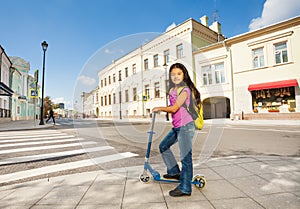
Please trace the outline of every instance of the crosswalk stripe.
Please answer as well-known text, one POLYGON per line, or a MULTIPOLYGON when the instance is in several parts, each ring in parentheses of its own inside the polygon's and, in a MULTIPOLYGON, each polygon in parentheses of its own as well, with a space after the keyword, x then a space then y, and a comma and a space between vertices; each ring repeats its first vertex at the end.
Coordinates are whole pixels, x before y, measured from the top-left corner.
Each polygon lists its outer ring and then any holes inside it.
POLYGON ((78 139, 77 138, 73 138, 71 139, 61 139, 57 140, 43 141, 28 142, 18 143, 2 144, 0 144, 0 148, 13 147, 20 146, 37 145, 47 144, 54 143, 61 143, 65 142, 78 141, 78 139))
MULTIPOLYGON (((28 138, 33 138, 40 137, 38 138, 43 137, 47 137, 50 135, 48 134, 42 134, 38 135, 26 135, 10 136, 0 136, 0 139, 12 139, 10 138, 18 139, 23 138, 21 139, 28 138)), ((66 136, 67 134, 62 133, 59 133, 55 134, 50 134, 53 136, 66 136)))
POLYGON ((61 133, 59 134, 63 133, 56 130, 45 130, 43 131, 17 131, 19 132, 14 131, 10 131, 0 132, 0 136, 8 136, 15 135, 13 136, 26 135, 30 135, 45 134, 61 133))
POLYGON ((0 150, 0 154, 14 153, 19 152, 33 151, 40 150, 54 149, 58 148, 62 148, 78 146, 86 145, 97 144, 97 143, 92 141, 89 141, 85 142, 81 142, 66 144, 54 145, 44 146, 32 147, 20 148, 5 150, 0 150))
POLYGON ((37 155, 25 156, 10 158, 0 160, 0 165, 4 165, 16 163, 21 163, 31 161, 40 160, 58 157, 74 155, 79 154, 89 153, 94 152, 107 150, 111 149, 115 149, 113 147, 109 146, 100 146, 102 147, 97 147, 81 149, 76 150, 66 151, 51 153, 37 155))
POLYGON ((72 138, 76 137, 72 135, 67 135, 65 136, 54 136, 39 138, 34 138, 18 139, 14 139, 4 140, 0 140, 0 144, 7 143, 21 142, 24 141, 37 141, 42 140, 57 139, 61 139, 72 138))
POLYGON ((91 159, 72 162, 42 167, 40 168, 32 169, 18 172, 6 174, 0 176, 0 183, 4 183, 18 180, 22 179, 50 173, 83 167, 109 162, 126 158, 137 156, 138 155, 133 153, 127 152, 123 153, 120 153, 91 159))

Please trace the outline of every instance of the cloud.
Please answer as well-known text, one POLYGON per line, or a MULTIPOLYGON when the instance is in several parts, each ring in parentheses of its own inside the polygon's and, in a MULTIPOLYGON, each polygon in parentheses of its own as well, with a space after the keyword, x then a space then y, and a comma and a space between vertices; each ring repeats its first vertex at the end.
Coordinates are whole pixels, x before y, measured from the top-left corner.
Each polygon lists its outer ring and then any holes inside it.
POLYGON ((261 28, 290 18, 300 15, 300 5, 299 0, 266 0, 263 9, 261 17, 257 17, 257 18, 251 20, 251 22, 249 26, 249 31, 261 28))
POLYGON ((83 84, 87 86, 93 86, 95 83, 97 81, 93 78, 83 75, 82 75, 78 77, 78 81, 79 81, 83 84))
POLYGON ((176 27, 176 25, 174 21, 173 23, 166 28, 165 32, 166 32, 176 27))

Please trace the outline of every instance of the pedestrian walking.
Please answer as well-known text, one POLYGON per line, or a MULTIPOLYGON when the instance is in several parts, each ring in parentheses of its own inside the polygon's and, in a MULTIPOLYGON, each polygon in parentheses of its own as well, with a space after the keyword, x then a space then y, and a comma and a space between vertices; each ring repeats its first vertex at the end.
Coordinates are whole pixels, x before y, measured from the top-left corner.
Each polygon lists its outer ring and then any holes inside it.
POLYGON ((163 175, 164 178, 169 179, 176 179, 180 180, 180 184, 175 189, 170 191, 168 195, 175 197, 191 195, 192 190, 191 186, 191 182, 193 174, 192 149, 192 143, 195 131, 195 127, 193 119, 185 107, 189 107, 191 94, 194 94, 197 104, 201 103, 200 94, 191 80, 186 67, 180 63, 174 63, 169 70, 169 95, 170 105, 166 107, 154 107, 151 112, 157 112, 161 111, 165 112, 172 113, 172 123, 173 127, 161 142, 159 146, 159 149, 167 169, 167 174, 163 175), (169 148, 177 142, 179 143, 180 155, 182 165, 181 172, 173 153, 169 148), (184 86, 185 87, 178 96, 177 93, 178 88, 184 86))
POLYGON ((46 123, 52 118, 54 124, 55 126, 55 121, 54 112, 52 108, 52 106, 49 111, 49 115, 47 121, 46 119, 46 123))

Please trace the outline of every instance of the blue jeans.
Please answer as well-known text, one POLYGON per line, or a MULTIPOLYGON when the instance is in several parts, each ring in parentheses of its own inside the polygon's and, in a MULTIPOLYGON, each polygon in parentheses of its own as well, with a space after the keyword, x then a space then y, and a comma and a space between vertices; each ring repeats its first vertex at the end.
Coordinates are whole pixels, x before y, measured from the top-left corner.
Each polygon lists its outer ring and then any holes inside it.
POLYGON ((180 173, 180 183, 178 187, 177 187, 180 191, 184 193, 188 193, 188 194, 192 192, 191 183, 192 178, 193 174, 192 151, 192 143, 195 131, 194 121, 178 128, 172 128, 170 131, 161 142, 159 146, 160 152, 167 168, 167 173, 170 175, 175 175, 180 173), (174 155, 171 150, 170 147, 177 142, 179 143, 180 155, 182 166, 182 170, 181 173, 174 155))

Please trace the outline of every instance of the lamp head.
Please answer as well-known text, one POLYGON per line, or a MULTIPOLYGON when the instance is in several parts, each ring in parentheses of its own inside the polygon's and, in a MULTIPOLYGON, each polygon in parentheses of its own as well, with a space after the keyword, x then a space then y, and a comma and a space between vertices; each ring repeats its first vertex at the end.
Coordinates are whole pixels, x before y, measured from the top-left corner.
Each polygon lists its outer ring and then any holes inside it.
POLYGON ((45 52, 47 50, 48 44, 46 41, 43 41, 41 45, 42 45, 42 48, 45 52))

